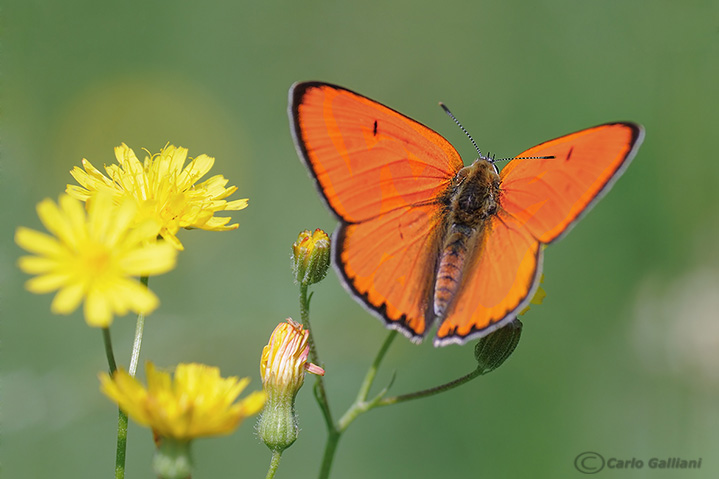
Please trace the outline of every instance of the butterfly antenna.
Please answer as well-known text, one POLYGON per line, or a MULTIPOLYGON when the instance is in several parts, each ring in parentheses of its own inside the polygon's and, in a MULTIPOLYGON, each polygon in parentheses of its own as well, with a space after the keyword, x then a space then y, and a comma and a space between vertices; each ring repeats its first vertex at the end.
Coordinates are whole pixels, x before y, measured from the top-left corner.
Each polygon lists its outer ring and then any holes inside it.
POLYGON ((512 157, 496 159, 492 158, 492 161, 495 162, 514 160, 525 160, 546 159, 553 159, 557 158, 553 155, 549 156, 545 156, 523 157, 512 157))
POLYGON ((474 146, 480 158, 483 158, 480 149, 475 141, 469 133, 462 125, 452 113, 444 103, 440 102, 439 104, 445 112, 457 125, 465 134, 469 139, 474 146))

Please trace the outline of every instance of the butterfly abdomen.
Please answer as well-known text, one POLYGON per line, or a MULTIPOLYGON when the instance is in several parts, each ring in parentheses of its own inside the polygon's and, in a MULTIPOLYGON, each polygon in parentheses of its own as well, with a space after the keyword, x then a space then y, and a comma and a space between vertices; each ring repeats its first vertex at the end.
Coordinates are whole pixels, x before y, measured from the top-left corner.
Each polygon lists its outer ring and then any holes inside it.
POLYGON ((442 317, 456 294, 459 286, 467 252, 467 246, 473 232, 472 229, 462 225, 452 224, 445 240, 440 258, 436 277, 434 295, 434 312, 438 317, 442 317))
POLYGON ((434 312, 437 317, 444 317, 459 289, 467 260, 467 255, 477 236, 490 216, 496 213, 499 187, 499 177, 493 164, 488 161, 480 159, 470 166, 463 169, 458 173, 446 199, 446 204, 449 210, 449 219, 448 228, 443 241, 436 274, 434 293, 434 312))

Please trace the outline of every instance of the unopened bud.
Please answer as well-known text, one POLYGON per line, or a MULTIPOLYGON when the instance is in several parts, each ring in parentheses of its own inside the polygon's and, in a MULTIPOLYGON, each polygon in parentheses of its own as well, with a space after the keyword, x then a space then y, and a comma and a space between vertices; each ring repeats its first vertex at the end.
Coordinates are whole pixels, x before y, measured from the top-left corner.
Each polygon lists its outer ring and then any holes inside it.
POLYGON ((300 233, 297 240, 293 245, 293 252, 292 256, 294 277, 296 281, 307 286, 321 281, 326 275, 330 262, 330 240, 327 234, 321 229, 316 229, 312 234, 308 229, 300 233))
POLYGON ((518 319, 514 319, 512 322, 501 328, 480 339, 475 347, 475 357, 478 363, 479 368, 483 369, 483 375, 499 367, 514 351, 519 341, 521 334, 522 324, 518 319))
POLYGON ((273 451, 280 452, 293 444, 298 435, 299 429, 294 407, 296 394, 303 384, 306 372, 324 376, 324 370, 318 366, 307 362, 309 351, 308 337, 310 332, 303 329, 302 325, 289 319, 276 327, 268 343, 263 350, 260 364, 263 387, 267 396, 265 407, 259 420, 257 429, 260 439, 273 451))

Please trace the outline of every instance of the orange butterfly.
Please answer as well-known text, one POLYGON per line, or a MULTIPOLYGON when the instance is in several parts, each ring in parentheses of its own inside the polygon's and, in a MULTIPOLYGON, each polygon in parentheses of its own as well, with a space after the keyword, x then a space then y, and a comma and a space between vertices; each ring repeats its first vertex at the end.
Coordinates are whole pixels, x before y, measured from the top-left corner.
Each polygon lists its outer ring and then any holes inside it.
POLYGON ((513 159, 499 172, 492 159, 481 156, 468 168, 448 141, 429 128, 377 102, 339 86, 317 82, 295 83, 289 93, 289 115, 295 144, 326 203, 341 222, 333 237, 333 260, 346 289, 370 311, 414 341, 420 342, 435 321, 439 322, 434 346, 459 343, 486 335, 512 321, 529 302, 538 287, 541 271, 543 246, 559 239, 612 185, 628 165, 643 140, 643 127, 633 123, 608 123, 548 141, 523 152, 519 157, 543 157, 539 159, 513 159))

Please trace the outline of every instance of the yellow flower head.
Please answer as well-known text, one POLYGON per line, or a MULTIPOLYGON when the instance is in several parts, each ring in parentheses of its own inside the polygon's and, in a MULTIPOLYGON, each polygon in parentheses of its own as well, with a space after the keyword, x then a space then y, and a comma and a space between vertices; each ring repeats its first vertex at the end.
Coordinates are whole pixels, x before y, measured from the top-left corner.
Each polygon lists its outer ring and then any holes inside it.
POLYGON ((286 322, 279 324, 273 332, 267 345, 263 348, 260 366, 263 386, 266 390, 274 392, 289 393, 294 396, 303 384, 306 372, 324 376, 324 370, 318 366, 307 362, 309 351, 308 337, 310 332, 303 329, 302 325, 288 318, 286 322))
POLYGON ((321 229, 316 229, 313 233, 308 230, 302 231, 298 236, 297 241, 292 245, 293 250, 292 257, 295 280, 299 283, 306 285, 314 284, 322 280, 325 276, 330 263, 330 240, 327 234, 321 229))
POLYGON ((217 211, 241 210, 247 206, 248 199, 229 201, 224 200, 237 190, 235 186, 224 188, 228 181, 221 175, 216 175, 201 183, 195 183, 210 171, 215 159, 204 154, 193 159, 185 166, 188 149, 168 144, 157 154, 145 158, 144 164, 138 160, 133 150, 124 143, 115 148, 115 155, 119 164, 105 165, 106 177, 86 159, 82 160, 83 169, 76 167, 70 173, 81 186, 67 185, 66 193, 83 201, 90 199, 99 191, 111 191, 117 201, 126 196, 134 198, 139 207, 141 218, 154 218, 161 226, 160 235, 180 251, 184 248, 176 235, 180 228, 196 228, 214 231, 224 231, 236 229, 238 224, 227 225, 231 218, 213 216, 217 211))
POLYGON ((48 198, 38 204, 37 211, 41 221, 53 236, 23 227, 16 229, 15 242, 34 256, 20 257, 18 265, 24 272, 37 275, 26 283, 27 289, 34 293, 46 293, 58 290, 51 305, 52 313, 68 314, 74 311, 84 299, 84 318, 91 327, 109 327, 115 314, 123 315, 130 311, 147 314, 155 309, 159 302, 156 296, 132 276, 157 275, 171 270, 175 265, 177 251, 165 242, 156 242, 159 225, 153 221, 136 222, 137 206, 131 201, 123 201, 119 206, 115 205, 111 196, 105 193, 96 196, 89 206, 87 214, 80 201, 61 194, 58 205, 48 198))
POLYGON ((177 365, 173 380, 167 372, 157 371, 151 362, 146 362, 147 388, 125 371, 118 369, 112 377, 106 373, 100 373, 101 390, 139 424, 150 427, 158 436, 184 441, 199 437, 229 434, 239 425, 244 418, 258 413, 264 405, 265 392, 255 391, 240 401, 234 402, 249 382, 249 378, 240 379, 236 377, 222 378, 218 368, 194 363, 177 365))

